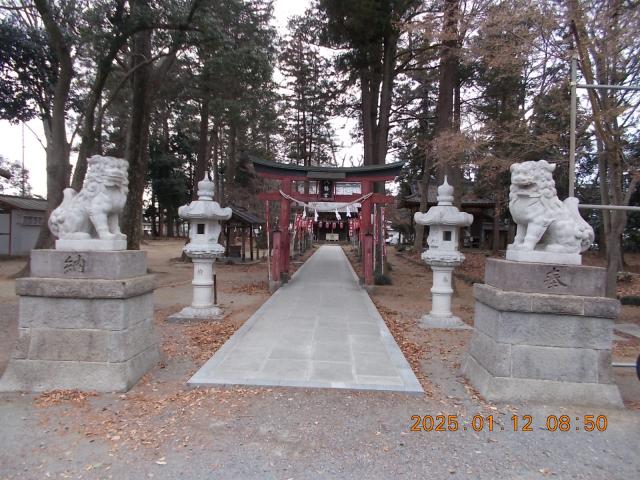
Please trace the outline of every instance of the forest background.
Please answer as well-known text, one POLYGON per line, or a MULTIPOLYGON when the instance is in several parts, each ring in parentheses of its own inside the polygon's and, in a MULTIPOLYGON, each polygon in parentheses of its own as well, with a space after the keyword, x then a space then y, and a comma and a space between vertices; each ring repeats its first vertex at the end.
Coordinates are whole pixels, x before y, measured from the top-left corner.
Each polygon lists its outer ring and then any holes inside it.
MULTIPOLYGON (((495 200, 494 223, 499 224, 507 216, 509 167, 513 162, 544 159, 558 164, 555 176, 560 198, 567 196, 569 145, 569 68, 571 56, 577 56, 581 83, 637 85, 640 72, 640 10, 637 0, 312 0, 306 13, 291 18, 283 35, 274 28, 272 0, 1 0, 0 5, 0 119, 21 123, 38 118, 43 124, 49 211, 59 205, 64 187, 82 188, 88 157, 95 154, 120 156, 129 160, 129 197, 122 223, 131 249, 140 248, 143 215, 152 220, 156 233, 172 236, 178 229, 177 207, 192 199, 195 183, 211 170, 219 201, 257 211, 262 209, 256 193, 270 186, 253 174, 250 157, 305 165, 380 164, 394 160, 406 160, 399 192, 422 191, 420 210, 427 209, 426 185, 447 176, 456 188, 458 204, 463 189, 495 200), (346 131, 335 131, 340 119, 352 119, 351 137, 361 147, 356 159, 339 154, 346 131), (70 154, 78 159, 71 169, 70 154)), ((583 92, 577 113, 576 194, 583 203, 638 205, 640 136, 638 129, 640 92, 631 90, 602 89, 583 92)), ((638 214, 607 210, 583 212, 598 231, 600 252, 608 258, 610 284, 624 264, 623 250, 640 246, 638 214)), ((0 169, 13 170, 14 187, 25 185, 19 166, 4 160, 0 169)), ((51 245, 50 233, 43 227, 37 246, 51 245)), ((423 245, 423 230, 415 230, 415 245, 423 245)))

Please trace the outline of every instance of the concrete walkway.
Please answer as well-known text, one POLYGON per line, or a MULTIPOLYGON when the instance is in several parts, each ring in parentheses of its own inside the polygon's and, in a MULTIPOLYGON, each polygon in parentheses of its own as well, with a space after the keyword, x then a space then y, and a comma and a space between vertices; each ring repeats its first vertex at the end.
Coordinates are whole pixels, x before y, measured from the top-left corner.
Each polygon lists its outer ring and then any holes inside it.
POLYGON ((289 282, 278 290, 227 342, 189 381, 190 385, 236 384, 247 385, 309 387, 396 391, 420 393, 422 389, 414 374, 365 290, 358 285, 357 278, 340 246, 324 245, 298 271, 289 282))

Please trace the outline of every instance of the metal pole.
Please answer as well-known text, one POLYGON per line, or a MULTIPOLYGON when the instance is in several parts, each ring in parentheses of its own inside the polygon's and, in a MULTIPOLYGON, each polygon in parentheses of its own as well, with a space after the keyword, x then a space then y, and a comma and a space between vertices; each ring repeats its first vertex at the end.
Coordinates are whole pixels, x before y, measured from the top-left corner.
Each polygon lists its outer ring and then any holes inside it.
POLYGON ((615 210, 636 211, 640 211, 640 206, 633 206, 611 205, 603 205, 585 204, 581 204, 577 207, 580 209, 585 209, 608 210, 615 210))
POLYGON ((24 122, 22 122, 22 154, 21 177, 21 196, 24 197, 26 196, 26 190, 25 167, 25 141, 24 122))
POLYGON ((571 59, 571 70, 570 87, 571 91, 570 108, 570 134, 569 157, 569 197, 575 197, 575 162, 576 136, 577 96, 576 92, 577 78, 577 53, 573 52, 571 59))
POLYGON ((640 91, 640 86, 630 85, 631 86, 618 85, 594 84, 576 84, 577 88, 588 89, 604 89, 621 90, 640 91))

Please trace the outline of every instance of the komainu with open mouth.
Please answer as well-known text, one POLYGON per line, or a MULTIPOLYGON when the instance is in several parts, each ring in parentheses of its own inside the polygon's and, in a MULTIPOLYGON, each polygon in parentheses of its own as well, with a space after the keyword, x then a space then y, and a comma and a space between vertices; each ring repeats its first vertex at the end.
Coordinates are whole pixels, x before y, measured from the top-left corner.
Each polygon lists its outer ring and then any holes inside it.
POLYGON ((128 195, 128 162, 123 159, 95 155, 88 159, 88 169, 82 190, 78 193, 72 188, 65 189, 63 193, 63 201, 52 213, 49 220, 49 228, 54 235, 61 239, 83 239, 98 238, 102 240, 117 240, 126 239, 126 235, 121 233, 119 223, 119 215, 123 209, 128 195))
POLYGON ((517 226, 517 232, 513 243, 508 246, 508 250, 537 251, 578 254, 588 249, 594 238, 594 230, 580 215, 578 209, 578 199, 572 196, 561 202, 557 195, 552 173, 557 166, 544 160, 511 164, 511 180, 509 210, 517 226))

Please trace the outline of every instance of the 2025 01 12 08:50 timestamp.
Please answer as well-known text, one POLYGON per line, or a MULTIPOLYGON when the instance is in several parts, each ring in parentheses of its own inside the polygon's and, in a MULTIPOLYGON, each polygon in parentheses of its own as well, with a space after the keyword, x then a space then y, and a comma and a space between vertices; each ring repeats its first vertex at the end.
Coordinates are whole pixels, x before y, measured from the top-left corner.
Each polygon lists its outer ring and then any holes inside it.
MULTIPOLYGON (((494 415, 484 415, 476 414, 470 420, 465 422, 463 418, 457 415, 412 415, 410 431, 417 432, 475 431, 477 432, 485 430, 489 432, 511 430, 509 431, 528 432, 533 431, 534 425, 534 419, 532 415, 512 415, 509 422, 501 423, 496 421, 494 415)), ((608 421, 606 415, 587 415, 572 417, 568 415, 549 415, 544 417, 545 421, 544 425, 548 431, 559 431, 564 432, 569 431, 604 432, 608 426, 608 421)))

